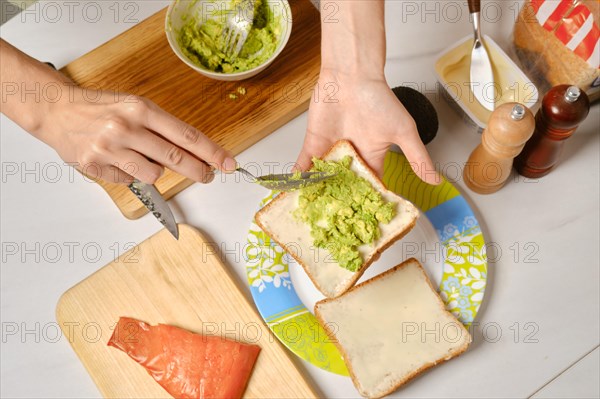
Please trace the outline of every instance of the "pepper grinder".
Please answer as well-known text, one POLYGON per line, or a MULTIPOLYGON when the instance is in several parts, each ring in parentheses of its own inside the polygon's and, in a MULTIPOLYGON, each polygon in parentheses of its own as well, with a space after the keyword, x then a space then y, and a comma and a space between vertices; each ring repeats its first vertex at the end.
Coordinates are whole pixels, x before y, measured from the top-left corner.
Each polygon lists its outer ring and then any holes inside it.
POLYGON ((463 174, 465 182, 470 189, 481 194, 489 194, 497 191, 503 186, 510 175, 514 158, 520 153, 528 139, 532 136, 535 126, 534 116, 528 108, 521 104, 512 102, 498 106, 493 112, 489 120, 487 127, 482 134, 482 141, 471 154, 465 166, 463 174))
POLYGON ((589 99, 585 92, 581 91, 577 86, 559 85, 551 89, 544 97, 541 108, 536 115, 536 127, 533 136, 527 143, 521 154, 515 159, 515 166, 518 173, 526 177, 537 178, 544 176, 550 172, 558 162, 565 142, 574 132, 582 121, 587 117, 590 107, 589 99))

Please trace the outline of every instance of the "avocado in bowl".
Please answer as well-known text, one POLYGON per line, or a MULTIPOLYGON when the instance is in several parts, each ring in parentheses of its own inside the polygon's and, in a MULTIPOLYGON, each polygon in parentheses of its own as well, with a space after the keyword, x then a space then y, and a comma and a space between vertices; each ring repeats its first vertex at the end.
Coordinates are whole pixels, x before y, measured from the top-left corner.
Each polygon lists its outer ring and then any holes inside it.
POLYGON ((175 0, 168 9, 166 20, 166 30, 168 41, 177 56, 191 68, 208 77, 220 80, 241 80, 254 76, 269 66, 284 48, 290 36, 292 23, 290 6, 286 0, 256 0, 253 23, 247 39, 237 57, 228 56, 223 50, 225 40, 223 32, 226 26, 228 17, 233 11, 240 0, 175 0))

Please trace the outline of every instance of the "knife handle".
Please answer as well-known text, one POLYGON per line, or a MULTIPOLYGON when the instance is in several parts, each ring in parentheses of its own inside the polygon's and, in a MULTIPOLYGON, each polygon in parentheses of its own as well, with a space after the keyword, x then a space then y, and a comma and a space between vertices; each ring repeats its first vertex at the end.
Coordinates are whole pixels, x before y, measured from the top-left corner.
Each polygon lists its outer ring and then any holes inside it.
POLYGON ((468 2, 469 10, 471 14, 480 12, 480 0, 468 0, 468 2))

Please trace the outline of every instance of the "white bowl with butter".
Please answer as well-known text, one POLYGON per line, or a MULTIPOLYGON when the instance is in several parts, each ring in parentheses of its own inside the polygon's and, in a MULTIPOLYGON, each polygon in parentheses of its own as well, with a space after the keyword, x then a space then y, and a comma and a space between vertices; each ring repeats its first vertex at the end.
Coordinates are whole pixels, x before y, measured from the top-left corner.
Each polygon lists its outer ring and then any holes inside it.
MULTIPOLYGON (((460 108, 476 126, 482 129, 486 127, 492 112, 484 108, 477 100, 470 89, 470 65, 473 37, 469 36, 460 40, 439 55, 435 64, 435 73, 438 80, 448 95, 460 108)), ((538 101, 539 94, 536 86, 499 46, 489 36, 485 35, 484 40, 492 64, 494 76, 494 83, 484 86, 491 97, 493 96, 496 107, 508 102, 518 102, 530 108, 534 107, 538 101)))

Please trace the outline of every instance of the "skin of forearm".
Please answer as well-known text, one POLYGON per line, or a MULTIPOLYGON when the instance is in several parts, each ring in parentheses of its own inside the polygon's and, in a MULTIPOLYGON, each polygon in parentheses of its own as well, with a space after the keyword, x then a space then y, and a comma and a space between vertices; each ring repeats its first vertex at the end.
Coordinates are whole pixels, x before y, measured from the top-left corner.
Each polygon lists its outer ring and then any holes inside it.
POLYGON ((210 165, 225 172, 234 172, 237 163, 227 151, 206 137, 202 132, 171 115, 147 98, 123 93, 82 88, 54 69, 28 56, 6 42, 1 40, 0 54, 1 80, 1 111, 31 134, 55 149, 61 158, 81 169, 91 165, 95 166, 92 177, 115 182, 129 183, 135 178, 147 183, 153 183, 162 175, 163 167, 167 167, 193 180, 206 183, 215 177, 210 165))
POLYGON ((0 111, 24 129, 42 141, 47 142, 47 138, 43 136, 43 131, 42 127, 45 117, 51 112, 51 108, 57 104, 64 101, 70 89, 73 89, 74 85, 67 77, 45 64, 25 54, 4 40, 0 38, 0 111))
POLYGON ((320 4, 322 21, 321 25, 322 33, 322 68, 348 74, 360 74, 364 77, 383 78, 386 52, 384 14, 384 0, 321 0, 320 4))

